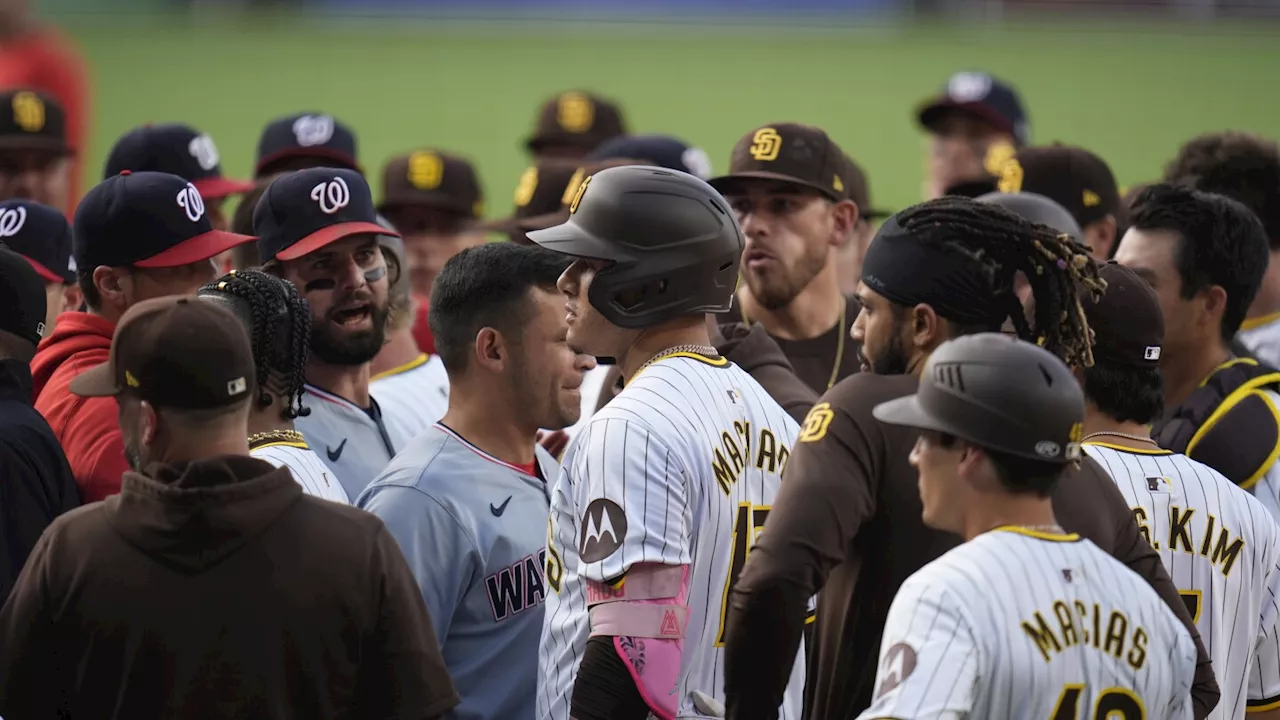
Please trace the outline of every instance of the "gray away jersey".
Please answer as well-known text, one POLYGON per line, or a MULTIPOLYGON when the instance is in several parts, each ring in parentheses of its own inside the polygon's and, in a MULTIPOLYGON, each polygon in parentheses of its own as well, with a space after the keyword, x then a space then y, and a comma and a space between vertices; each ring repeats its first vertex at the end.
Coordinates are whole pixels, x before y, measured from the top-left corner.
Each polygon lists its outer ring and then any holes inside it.
POLYGON ((443 364, 438 356, 422 354, 416 360, 401 367, 386 371, 371 378, 370 393, 377 401, 382 413, 383 422, 392 436, 412 439, 443 417, 448 407, 449 383, 443 364))
POLYGON ((1087 540, 1008 526, 989 531, 955 548, 907 578, 890 606, 881 646, 874 701, 859 719, 960 720, 1184 720, 1193 717, 1190 691, 1198 654, 1189 632, 1145 580, 1087 540))
MULTIPOLYGON (((799 426, 744 370, 724 359, 679 352, 657 359, 637 376, 605 407, 595 414, 569 447, 552 493, 546 567, 548 594, 539 665, 538 720, 569 720, 573 686, 589 635, 586 581, 615 581, 637 562, 688 567, 688 619, 677 685, 679 718, 700 718, 691 698, 695 690, 724 703, 724 624, 730 590, 766 520, 799 426)), ((779 717, 783 720, 800 720, 805 651, 798 652, 779 717)))
POLYGON ((413 440, 359 498, 356 504, 381 518, 404 552, 430 612, 448 670, 463 701, 452 711, 457 720, 530 720, 534 715, 539 640, 543 619, 545 545, 548 502, 545 478, 555 478, 558 464, 541 448, 534 448, 541 477, 488 455, 443 425, 435 424, 413 440))
POLYGON ((282 441, 252 446, 250 450, 250 456, 269 462, 276 467, 284 467, 289 469, 296 482, 302 486, 304 492, 315 497, 345 504, 351 504, 345 490, 330 470, 309 447, 304 441, 299 443, 282 441))
POLYGON ((295 420, 296 429, 302 432, 308 444, 333 472, 342 484, 349 498, 355 498, 389 463, 399 448, 404 446, 409 439, 382 422, 380 407, 376 399, 371 398, 371 410, 367 411, 343 398, 311 385, 305 385, 304 405, 310 409, 310 414, 295 420))
POLYGON ((1100 443, 1084 443, 1085 451, 1107 470, 1130 505, 1141 530, 1156 551, 1185 600, 1213 664, 1222 699, 1208 718, 1224 720, 1243 717, 1245 711, 1280 707, 1280 606, 1280 530, 1260 501, 1211 468, 1185 456, 1163 450, 1141 451, 1100 443))

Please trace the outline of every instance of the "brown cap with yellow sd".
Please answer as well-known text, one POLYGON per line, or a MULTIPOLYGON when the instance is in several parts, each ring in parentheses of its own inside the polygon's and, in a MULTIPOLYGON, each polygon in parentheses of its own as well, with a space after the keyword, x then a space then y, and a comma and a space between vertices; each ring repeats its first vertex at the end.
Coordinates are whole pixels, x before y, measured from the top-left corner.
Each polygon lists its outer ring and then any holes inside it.
POLYGON ((394 157, 387 162, 383 170, 383 198, 377 208, 380 213, 398 206, 424 206, 439 209, 478 219, 483 213, 483 195, 474 166, 465 158, 436 150, 424 149, 394 157))
POLYGON ((736 144, 731 155, 729 173, 709 180, 711 186, 723 194, 731 191, 737 181, 748 179, 772 180, 796 184, 815 189, 834 201, 849 199, 850 167, 841 148, 822 130, 816 127, 793 123, 776 123, 749 132, 736 144))

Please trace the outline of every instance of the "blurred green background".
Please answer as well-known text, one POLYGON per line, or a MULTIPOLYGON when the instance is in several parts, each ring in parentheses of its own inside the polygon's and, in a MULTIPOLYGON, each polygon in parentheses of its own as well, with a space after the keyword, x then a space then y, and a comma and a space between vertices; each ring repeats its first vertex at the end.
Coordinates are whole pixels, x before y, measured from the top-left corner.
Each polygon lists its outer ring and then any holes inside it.
POLYGON ((522 146, 540 100, 571 87, 595 90, 621 102, 633 131, 673 133, 706 150, 720 172, 737 137, 758 124, 789 120, 821 125, 868 170, 874 203, 895 210, 920 199, 925 159, 924 138, 914 123, 913 108, 957 69, 985 69, 1018 85, 1029 109, 1034 142, 1063 141, 1086 146, 1108 159, 1122 185, 1155 178, 1181 142, 1200 132, 1232 128, 1280 136, 1280 35, 1272 25, 1122 23, 1114 21, 952 27, 879 25, 772 29, 699 24, 517 23, 368 19, 315 22, 281 17, 185 15, 63 19, 62 26, 81 45, 94 81, 94 122, 87 174, 96 182, 107 150, 116 136, 143 122, 188 121, 214 136, 227 174, 248 176, 259 129, 271 117, 308 109, 332 113, 358 130, 360 157, 378 192, 381 163, 395 152, 428 145, 459 152, 476 161, 486 190, 489 216, 507 213, 518 175, 528 162, 522 146))

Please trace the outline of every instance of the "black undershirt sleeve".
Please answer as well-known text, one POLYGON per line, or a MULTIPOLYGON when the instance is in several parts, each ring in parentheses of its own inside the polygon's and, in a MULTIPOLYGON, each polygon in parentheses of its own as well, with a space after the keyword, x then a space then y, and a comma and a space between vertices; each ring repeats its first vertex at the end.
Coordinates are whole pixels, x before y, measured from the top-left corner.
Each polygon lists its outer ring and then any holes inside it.
POLYGON ((651 711, 637 688, 625 663, 615 649, 612 636, 594 636, 589 638, 573 689, 571 700, 571 717, 577 720, 645 720, 651 711))

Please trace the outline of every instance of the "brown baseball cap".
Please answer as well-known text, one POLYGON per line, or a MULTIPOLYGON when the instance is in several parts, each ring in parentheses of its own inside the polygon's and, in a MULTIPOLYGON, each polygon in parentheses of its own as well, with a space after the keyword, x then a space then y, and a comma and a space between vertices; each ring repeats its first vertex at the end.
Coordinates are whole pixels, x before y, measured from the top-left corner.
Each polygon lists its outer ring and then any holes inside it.
POLYGON ((849 164, 843 151, 824 131, 816 127, 794 123, 776 123, 761 127, 748 133, 739 140, 731 153, 729 173, 712 179, 708 182, 723 195, 739 180, 750 179, 774 180, 796 184, 815 189, 835 201, 849 199, 849 164))
POLYGON ((606 168, 628 165, 642 165, 647 163, 638 160, 614 158, 586 162, 561 159, 548 159, 526 169, 522 174, 516 188, 514 200, 515 208, 512 216, 480 224, 479 228, 487 231, 512 233, 533 231, 548 228, 562 223, 568 217, 568 208, 578 187, 586 177, 606 168))
POLYGON ((1100 360, 1126 366, 1156 368, 1159 363, 1164 332, 1164 323, 1158 299, 1154 291, 1147 282, 1127 267, 1112 261, 1099 266, 1099 277, 1107 283, 1105 293, 1096 302, 1089 293, 1082 293, 1081 303, 1094 336, 1093 355, 1100 360))
POLYGON ((1121 221, 1124 217, 1123 206, 1114 175, 1105 161, 1094 153, 1079 147, 1055 144, 1018 149, 1013 158, 1000 164, 997 186, 1004 193, 1031 192, 1048 197, 1066 208, 1082 228, 1109 215, 1121 221))
POLYGON ((870 199, 869 186, 865 172, 847 153, 844 157, 847 166, 844 176, 847 197, 857 205, 860 219, 868 221, 890 217, 893 213, 873 207, 870 199))
POLYGON ((66 116, 63 108, 52 96, 29 89, 11 89, 0 92, 0 150, 39 150, 69 155, 72 151, 68 144, 66 116))
POLYGON ((124 314, 115 330, 107 363, 94 367, 74 378, 70 385, 71 393, 85 397, 99 397, 131 394, 158 407, 181 409, 210 409, 237 404, 251 397, 255 381, 255 366, 249 337, 244 327, 230 311, 220 306, 184 296, 170 296, 136 303, 124 314))
POLYGON ((549 145, 576 146, 589 152, 608 139, 626 133, 626 125, 620 108, 615 102, 586 91, 574 90, 561 93, 545 101, 540 109, 534 133, 526 142, 527 149, 534 153, 549 145))
POLYGON ((422 149, 394 157, 387 162, 383 170, 383 198, 378 207, 378 212, 384 212, 388 207, 418 205, 446 210, 476 219, 483 214, 483 195, 474 166, 465 158, 433 149, 422 149))

